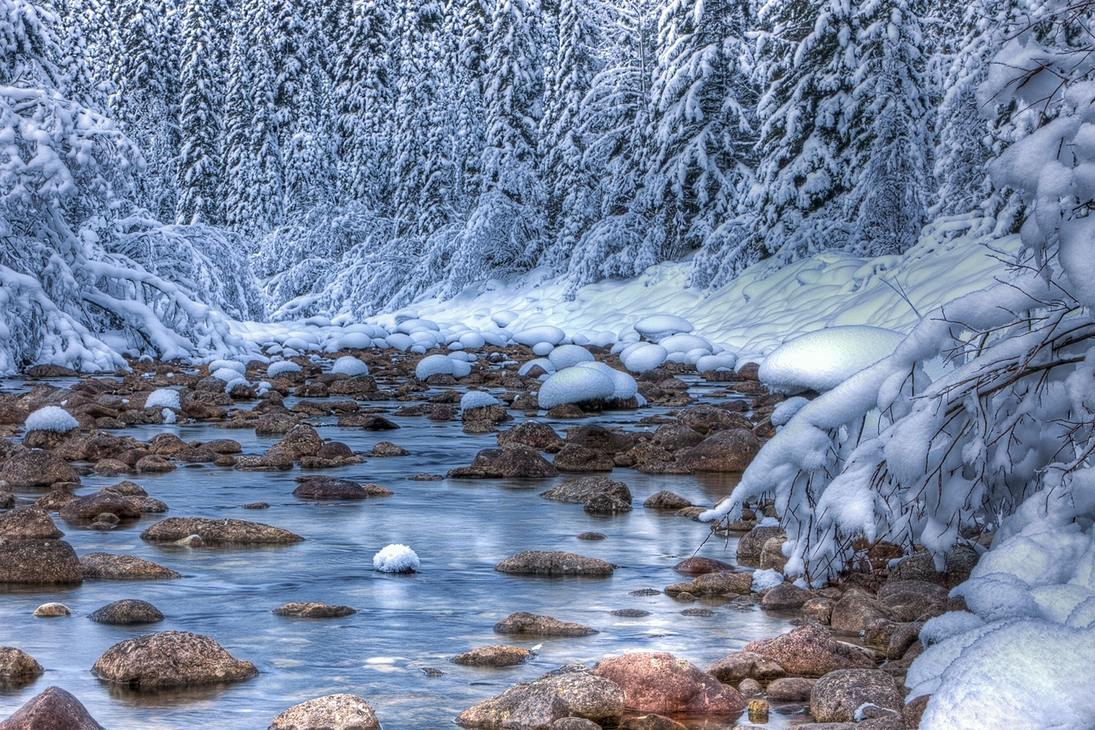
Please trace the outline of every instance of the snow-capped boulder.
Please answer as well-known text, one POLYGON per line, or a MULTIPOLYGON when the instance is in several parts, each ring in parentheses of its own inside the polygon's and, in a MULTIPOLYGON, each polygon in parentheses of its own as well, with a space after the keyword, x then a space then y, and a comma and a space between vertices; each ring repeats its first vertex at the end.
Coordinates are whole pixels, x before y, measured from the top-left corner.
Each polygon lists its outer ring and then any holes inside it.
POLYGON ((735 368, 737 361, 736 355, 724 352, 723 353, 711 355, 706 355, 697 359, 695 364, 698 373, 718 371, 731 371, 735 368))
POLYGON ((658 341, 663 338, 679 333, 688 333, 693 331, 693 325, 687 320, 678 316, 665 314, 647 316, 635 323, 634 330, 645 339, 649 340, 658 341))
MULTIPOLYGON (((28 433, 34 431, 46 431, 58 433, 65 433, 79 427, 79 423, 73 416, 63 409, 56 406, 46 406, 31 413, 27 418, 24 425, 25 429, 28 433)), ((176 393, 176 403, 178 397, 176 393)))
POLYGON ((431 376, 445 374, 450 375, 454 375, 456 361, 444 355, 437 354, 425 357, 416 365, 415 375, 419 380, 424 381, 431 376))
POLYGON ((669 353, 686 353, 698 349, 710 354, 712 350, 712 344, 703 338, 698 336, 687 334, 675 334, 658 341, 658 345, 664 348, 669 353))
POLYGON ((215 360, 209 363, 208 368, 209 372, 213 373, 218 370, 225 369, 234 370, 242 376, 246 374, 246 367, 243 363, 233 360, 222 360, 215 360))
POLYGON ((333 340, 332 345, 333 351, 337 351, 345 349, 370 349, 373 345, 373 339, 370 334, 363 332, 351 332, 333 340))
POLYGON ((405 352, 414 346, 415 342, 410 336, 402 333, 394 333, 385 338, 385 345, 389 348, 405 352))
POLYGON ((538 396, 539 408, 548 409, 563 404, 614 398, 616 386, 613 378, 600 370, 582 367, 573 367, 553 374, 541 385, 538 396))
POLYGON ((518 373, 522 377, 526 375, 535 367, 539 367, 544 370, 548 375, 553 374, 557 371, 554 365, 548 358, 538 358, 526 362, 519 368, 518 373))
POLYGON ((759 370, 759 379, 773 390, 791 393, 807 390, 825 391, 835 387, 859 371, 890 355, 904 338, 902 334, 882 328, 866 326, 840 326, 825 329, 803 335, 781 345, 766 357, 759 370))
POLYGON ((554 344, 549 342, 541 342, 532 346, 532 350, 535 355, 541 357, 549 355, 555 348, 554 344))
POLYGON ((362 375, 367 375, 369 372, 367 365, 356 357, 346 356, 337 359, 332 367, 331 372, 335 374, 344 374, 351 377, 362 375))
POLYGON ((505 347, 508 340, 508 335, 503 335, 501 330, 494 332, 485 331, 480 334, 485 343, 497 347, 505 347))
POLYGON ((458 342, 466 349, 477 350, 483 348, 487 342, 482 334, 470 332, 461 335, 458 342))
POLYGON ((637 383, 633 377, 628 374, 615 369, 601 362, 580 362, 574 367, 592 370, 603 373, 613 381, 614 390, 611 398, 621 400, 627 400, 637 395, 638 391, 637 383))
POLYGON ((472 369, 470 362, 462 360, 453 360, 452 373, 453 376, 458 379, 463 378, 470 374, 472 369))
POLYGON ((526 329, 513 335, 513 339, 518 343, 531 347, 541 342, 545 342, 556 345, 562 342, 565 338, 565 333, 559 328, 549 325, 543 325, 526 329))
POLYGON ((241 372, 235 369, 224 367, 211 372, 211 377, 221 380, 227 383, 241 381, 247 382, 241 372))
POLYGON ((161 407, 162 408, 177 409, 181 408, 179 392, 174 390, 165 388, 163 389, 158 389, 149 394, 145 402, 145 408, 161 407))
POLYGON ((420 561, 415 551, 406 545, 398 544, 389 544, 373 556, 373 568, 381 572, 394 573, 411 573, 417 571, 420 567, 420 561))
POLYGON ((418 332, 427 331, 439 332, 440 328, 438 324, 430 320, 422 319, 409 319, 397 323, 396 327, 396 331, 406 334, 412 335, 418 332))
POLYGON ((462 411, 486 407, 499 404, 498 399, 484 391, 469 391, 461 397, 460 403, 460 407, 462 411))
POLYGON ((508 310, 502 310, 491 315, 491 321, 500 328, 506 328, 518 318, 517 314, 508 310))
POLYGON ((297 373, 301 372, 301 367, 296 363, 288 360, 271 363, 267 368, 267 378, 274 378, 281 374, 290 373, 297 373))
POLYGON ((562 345, 554 349, 548 354, 548 358, 558 371, 586 362, 593 362, 595 359, 591 353, 585 348, 574 344, 569 345, 562 345))
POLYGON ((669 354, 665 348, 659 345, 649 344, 642 345, 628 350, 621 354, 621 361, 631 372, 642 372, 655 369, 665 362, 669 354))

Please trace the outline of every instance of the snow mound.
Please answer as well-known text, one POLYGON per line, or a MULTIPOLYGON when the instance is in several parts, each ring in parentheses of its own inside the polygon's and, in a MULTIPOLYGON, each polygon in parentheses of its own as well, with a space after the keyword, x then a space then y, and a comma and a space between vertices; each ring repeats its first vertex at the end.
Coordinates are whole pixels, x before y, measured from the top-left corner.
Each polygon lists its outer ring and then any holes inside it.
POLYGON ((452 362, 452 374, 455 378, 460 379, 465 377, 471 373, 472 368, 469 362, 459 359, 454 359, 450 358, 452 362))
POLYGON ((176 423, 177 419, 174 411, 168 408, 163 408, 161 412, 161 416, 163 420, 163 424, 168 425, 176 423))
POLYGON ((832 389, 856 373, 890 355, 905 337, 901 334, 884 328, 854 325, 833 327, 802 335, 780 346, 764 359, 759 372, 760 380, 774 390, 793 393, 808 390, 824 391, 832 389))
POLYGON ((554 349, 548 354, 548 358, 557 370, 562 370, 584 362, 593 362, 596 358, 584 347, 573 345, 562 345, 554 349))
POLYGON ((211 372, 211 377, 219 379, 228 383, 233 383, 241 380, 246 382, 244 377, 241 372, 235 369, 226 367, 223 367, 211 372))
POLYGON ((614 387, 612 398, 626 400, 636 396, 638 392, 638 385, 634 378, 601 362, 580 362, 574 367, 593 370, 605 374, 613 381, 614 387))
POLYGON ((490 320, 500 328, 508 327, 511 324, 518 318, 517 314, 508 310, 503 310, 493 314, 490 320))
POLYGON ((679 316, 664 314, 645 317, 634 324, 634 330, 646 339, 656 341, 674 334, 692 332, 694 328, 689 321, 679 316))
POLYGON ((631 372, 643 372, 655 369, 664 363, 669 354, 663 346, 651 344, 642 344, 626 350, 621 354, 621 361, 631 372))
POLYGON ((39 431, 50 431, 60 433, 64 433, 79 427, 78 421, 68 412, 57 406, 47 406, 30 413, 24 425, 26 432, 39 431))
POLYGON ((179 393, 175 390, 163 388, 165 389, 158 389, 150 393, 145 403, 146 408, 160 407, 179 410, 181 407, 179 393))
POLYGON ((543 325, 526 329, 513 335, 513 339, 518 343, 531 347, 540 343, 545 342, 556 345, 562 342, 566 336, 562 329, 549 325, 543 325))
POLYGON ((385 338, 386 347, 405 352, 415 345, 415 341, 408 335, 400 333, 394 333, 385 338))
POLYGON ((552 374, 540 387, 538 398, 539 408, 549 409, 557 405, 595 400, 613 399, 616 388, 613 378, 598 369, 583 367, 574 367, 552 374))
MULTIPOLYGON (((454 375, 454 370, 458 361, 456 361, 444 355, 437 354, 425 357, 416 365, 415 375, 420 381, 424 381, 431 376, 443 374, 454 375)), ((468 366, 468 372, 470 372, 470 366, 468 366)))
POLYGON ((461 346, 466 349, 478 350, 484 347, 486 343, 486 341, 482 334, 472 332, 461 335, 458 341, 461 346))
POLYGON ((416 572, 420 567, 420 561, 417 555, 410 547, 400 544, 390 544, 374 555, 373 562, 374 569, 382 572, 393 573, 409 573, 416 572))
POLYGON ((534 354, 541 357, 549 355, 556 347, 550 342, 541 342, 533 345, 532 350, 534 354))
POLYGON ((362 332, 353 332, 333 340, 331 347, 336 351, 347 349, 371 349, 373 346, 373 339, 369 334, 362 332))
POLYGON ((267 377, 272 378, 284 373, 290 373, 301 372, 301 367, 297 364, 291 361, 279 361, 270 364, 267 369, 267 377))
POLYGON ((467 410, 476 408, 487 407, 499 404, 498 399, 484 391, 469 391, 461 397, 460 404, 461 410, 467 410))
POLYGON ((751 589, 754 591, 769 590, 783 583, 785 578, 780 572, 772 569, 765 570, 757 570, 753 573, 753 577, 751 589))
POLYGON ((234 360, 226 360, 221 359, 213 361, 208 364, 208 369, 210 373, 214 372, 221 369, 227 369, 234 370, 242 376, 246 375, 246 367, 244 363, 234 360))
POLYGON ((425 319, 412 319, 399 322, 396 327, 396 331, 410 335, 420 332, 428 331, 439 332, 441 327, 434 321, 425 319))
POLYGON ((700 350, 707 354, 711 354, 713 348, 710 342, 703 338, 698 336, 686 334, 676 334, 663 339, 659 340, 658 344, 671 354, 676 353, 688 353, 693 350, 700 350))
POLYGON ((335 374, 344 374, 351 377, 361 375, 367 375, 369 371, 367 366, 364 362, 357 358, 352 356, 344 356, 336 360, 332 367, 331 372, 335 374))
POLYGON ((920 632, 919 636, 925 647, 929 647, 953 636, 979 628, 984 626, 984 622, 978 615, 962 611, 952 611, 930 619, 925 623, 920 632))
POLYGON ((518 374, 523 377, 534 367, 538 366, 540 367, 549 374, 554 374, 557 370, 553 363, 548 359, 544 358, 539 358, 525 362, 519 369, 518 374))

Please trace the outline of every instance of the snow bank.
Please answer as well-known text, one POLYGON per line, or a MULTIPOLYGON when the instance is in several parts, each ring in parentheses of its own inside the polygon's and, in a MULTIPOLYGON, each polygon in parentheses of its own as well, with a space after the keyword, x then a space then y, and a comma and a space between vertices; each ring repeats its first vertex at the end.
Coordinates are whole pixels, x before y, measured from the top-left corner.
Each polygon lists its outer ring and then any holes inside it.
POLYGON ((773 390, 791 393, 807 390, 825 391, 831 389, 859 371, 890 355, 904 338, 902 334, 881 328, 864 326, 844 326, 825 329, 799 336, 780 346, 766 357, 761 365, 759 374, 760 380, 773 390))
POLYGON ((598 369, 577 366, 560 371, 552 375, 541 385, 538 395, 539 408, 549 409, 557 405, 614 398, 616 385, 612 377, 598 369))
POLYGON ((634 324, 634 328, 644 339, 657 341, 662 338, 679 333, 689 333, 693 331, 694 327, 689 321, 681 317, 670 314, 658 314, 645 317, 634 324))
POLYGON ((57 406, 47 406, 30 413, 24 425, 26 432, 37 431, 50 431, 60 433, 64 433, 79 427, 77 420, 68 412, 57 406))
POLYGON ((177 410, 181 408, 179 392, 177 390, 163 388, 165 389, 158 389, 150 393, 145 403, 146 408, 160 407, 164 408, 177 410))
POLYGON ((420 567, 420 561, 416 553, 406 545, 398 544, 390 544, 375 554, 373 558, 373 566, 377 571, 391 573, 409 573, 416 572, 420 567))

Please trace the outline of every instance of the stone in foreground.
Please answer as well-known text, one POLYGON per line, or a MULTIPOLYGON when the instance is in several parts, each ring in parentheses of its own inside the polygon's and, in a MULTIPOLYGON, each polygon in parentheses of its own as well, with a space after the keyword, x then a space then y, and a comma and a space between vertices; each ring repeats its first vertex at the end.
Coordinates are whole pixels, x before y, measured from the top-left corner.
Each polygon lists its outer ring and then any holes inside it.
POLYGON ((240 681, 254 677, 258 672, 253 664, 233 657, 210 637, 179 631, 169 631, 140 636, 114 645, 101 655, 91 670, 99 678, 140 691, 240 681))
POLYGON ((535 551, 525 551, 506 559, 495 566, 495 570, 506 573, 533 575, 564 576, 611 576, 615 568, 612 564, 602 560, 565 552, 535 551))
POLYGON ((222 520, 218 519, 174 517, 166 519, 147 528, 141 535, 141 539, 152 542, 173 542, 192 535, 199 535, 205 544, 213 545, 222 544, 289 544, 303 541, 304 538, 286 530, 255 522, 231 519, 222 520))
POLYGON ((104 730, 103 726, 96 722, 77 698, 59 687, 51 686, 27 702, 6 720, 0 722, 0 730, 104 730))
POLYGON ((904 706, 903 696, 893 677, 883 671, 872 669, 852 669, 829 672, 814 684, 810 696, 811 713, 817 722, 852 722, 856 720, 857 710, 867 704, 892 712, 897 718, 901 718, 904 706))
POLYGON ((457 724, 470 730, 538 730, 549 727, 557 720, 572 717, 586 719, 603 726, 616 726, 622 717, 624 708, 624 694, 617 685, 581 667, 566 666, 532 681, 515 685, 493 698, 479 703, 462 713, 456 720, 457 724))
POLYGON ((157 580, 182 578, 181 574, 152 562, 129 555, 118 555, 102 552, 94 552, 80 556, 79 561, 84 579, 119 580, 157 580))
POLYGON ((53 583, 80 583, 83 578, 79 561, 74 550, 67 542, 59 540, 42 540, 10 541, 0 536, 0 583, 48 584, 53 583))
POLYGON ((309 700, 289 708, 275 718, 270 725, 268 730, 380 730, 381 726, 372 707, 363 699, 351 694, 333 694, 309 700))
POLYGON ((775 638, 757 640, 747 643, 743 651, 760 654, 777 663, 791 676, 810 677, 820 677, 834 670, 858 668, 874 669, 874 662, 862 652, 853 647, 837 642, 827 628, 814 624, 807 624, 775 638))
POLYGON ((626 707, 631 711, 672 715, 736 716, 745 709, 746 703, 737 691, 686 661, 664 652, 634 652, 618 657, 605 658, 594 667, 594 674, 611 681, 624 691, 626 707))
POLYGON ((152 604, 143 600, 131 599, 124 599, 107 604, 88 615, 88 619, 100 623, 112 625, 125 625, 158 622, 164 620, 164 615, 152 604))
POLYGON ((527 634, 541 636, 574 637, 592 635, 600 632, 590 627, 576 623, 560 621, 551 617, 524 612, 516 612, 494 625, 494 632, 502 634, 527 634))

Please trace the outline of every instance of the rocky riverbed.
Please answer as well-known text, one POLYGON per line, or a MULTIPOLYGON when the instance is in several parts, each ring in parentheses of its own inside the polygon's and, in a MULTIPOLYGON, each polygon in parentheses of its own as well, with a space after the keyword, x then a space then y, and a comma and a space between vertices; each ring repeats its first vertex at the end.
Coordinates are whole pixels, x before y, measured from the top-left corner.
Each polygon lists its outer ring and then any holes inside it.
MULTIPOLYGON (((732 728, 738 725, 840 727, 856 720, 864 730, 916 727, 919 700, 905 705, 904 672, 921 647, 917 630, 928 617, 964 608, 946 593, 969 573, 976 556, 962 553, 940 574, 922 554, 904 558, 898 545, 865 545, 843 584, 811 592, 777 580, 783 539, 771 504, 754 504, 741 521, 713 532, 695 517, 729 491, 773 428, 770 416, 782 399, 757 382, 755 366, 700 377, 674 362, 638 376, 640 399, 537 407, 537 370, 516 374, 532 350, 486 348, 466 376, 414 377, 419 356, 393 351, 353 351, 294 358, 296 369, 249 362, 234 385, 209 370, 170 363, 132 362, 132 371, 85 377, 50 366, 36 367, 0 390, 0 673, 0 728, 90 727, 336 727, 435 728, 455 720, 465 728, 732 728), (417 572, 396 575, 372 570, 372 555, 391 543, 406 543, 422 558, 417 572), (28 416, 51 406, 69 414, 72 428, 25 429, 28 416), (337 356, 360 359, 370 374, 331 374, 337 356), (490 393, 499 404, 460 409, 461 396, 476 389, 490 393), (161 405, 165 389, 178 394, 177 402, 161 405)), ((625 369, 606 349, 588 348, 600 362, 625 369)))

